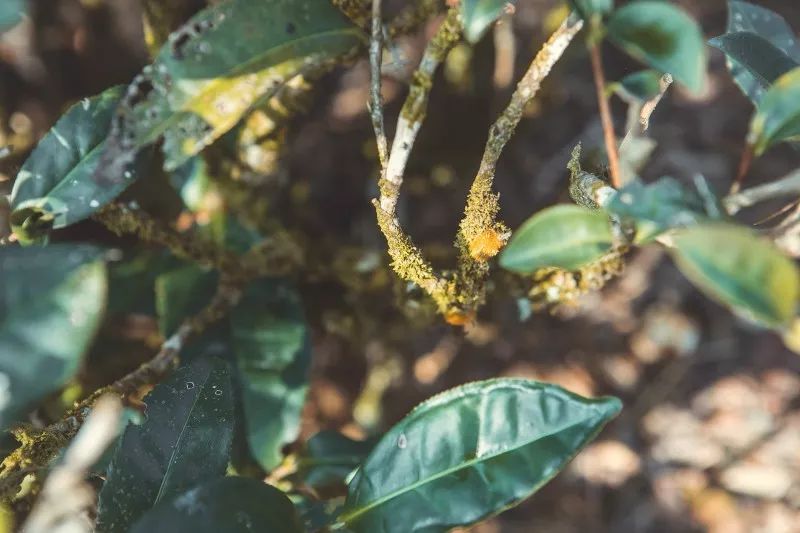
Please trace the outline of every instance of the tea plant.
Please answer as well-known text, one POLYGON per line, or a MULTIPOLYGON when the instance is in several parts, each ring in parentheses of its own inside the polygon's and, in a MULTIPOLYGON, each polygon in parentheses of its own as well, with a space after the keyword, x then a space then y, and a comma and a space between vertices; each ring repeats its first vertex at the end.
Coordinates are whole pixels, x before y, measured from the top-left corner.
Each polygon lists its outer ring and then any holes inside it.
MULTIPOLYGON (((9 200, 11 237, 0 250, 2 305, 0 328, 0 421, 17 440, 0 469, 0 495, 31 532, 69 525, 87 529, 84 511, 95 508, 97 531, 274 531, 433 532, 471 525, 521 502, 550 480, 621 410, 615 398, 588 399, 532 380, 501 378, 464 384, 425 401, 384 434, 360 443, 335 432, 322 432, 286 453, 299 434, 313 352, 306 312, 315 302, 304 301, 295 284, 313 271, 313 236, 300 236, 271 216, 263 179, 273 171, 290 117, 302 111, 316 81, 336 67, 367 55, 371 69, 370 111, 380 166, 379 193, 373 203, 395 275, 425 293, 443 320, 456 327, 471 324, 493 286, 493 258, 526 289, 516 296, 533 310, 554 309, 598 289, 623 270, 629 250, 642 246, 664 246, 690 282, 746 319, 781 333, 792 348, 799 349, 796 315, 800 276, 793 258, 800 254, 800 210, 795 200, 778 224, 758 229, 736 222, 734 215, 757 202, 800 194, 798 172, 759 186, 745 186, 750 163, 775 145, 800 139, 800 46, 783 18, 743 1, 729 0, 729 30, 709 43, 726 54, 732 77, 755 106, 738 173, 726 195, 717 195, 700 174, 689 186, 668 176, 646 184, 639 176, 656 144, 646 135, 651 114, 674 82, 697 94, 706 88, 706 43, 698 24, 678 5, 662 1, 571 0, 567 16, 534 57, 489 133, 455 239, 455 265, 439 270, 403 230, 397 210, 407 163, 423 124, 436 71, 456 44, 478 42, 501 15, 513 17, 513 2, 489 0, 450 2, 414 73, 391 140, 387 136, 381 91, 383 57, 398 36, 416 30, 446 9, 439 0, 419 0, 386 18, 380 0, 227 0, 220 2, 142 0, 147 43, 153 61, 126 87, 113 87, 68 109, 19 168, 9 200), (493 189, 494 170, 524 111, 568 46, 586 46, 604 132, 607 168, 582 168, 580 145, 569 162, 571 204, 544 208, 514 232, 498 219, 500 197, 493 189), (25 424, 26 415, 71 384, 106 315, 138 309, 152 290, 161 337, 152 359, 94 391, 81 391, 62 418, 44 427, 25 424), (150 247, 133 255, 60 238, 60 231, 88 218, 150 247), (600 47, 607 40, 647 69, 608 83, 600 47), (629 118, 619 142, 608 104, 615 95, 628 104, 629 118), (97 502, 86 477, 103 479, 97 502)), ((0 7, 0 28, 10 28, 23 17, 24 2, 7 0, 0 7)))

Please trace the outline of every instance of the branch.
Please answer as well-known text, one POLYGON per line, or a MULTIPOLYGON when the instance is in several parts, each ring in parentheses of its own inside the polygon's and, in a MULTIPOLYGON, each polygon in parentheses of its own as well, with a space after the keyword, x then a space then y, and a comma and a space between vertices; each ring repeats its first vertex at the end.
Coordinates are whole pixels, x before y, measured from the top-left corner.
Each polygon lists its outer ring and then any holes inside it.
POLYGON ((728 214, 733 215, 740 211, 743 208, 751 206, 762 201, 785 196, 800 194, 800 170, 796 170, 781 179, 758 186, 746 189, 740 192, 729 195, 723 199, 723 204, 728 214))
POLYGON ((605 87, 606 87, 605 75, 602 64, 602 60, 597 42, 592 42, 589 46, 589 50, 594 78, 599 108, 604 135, 604 139, 609 162, 611 183, 615 188, 619 188, 622 182, 621 177, 617 140, 614 131, 614 127, 605 87))
POLYGON ((525 107, 537 94, 544 80, 583 25, 583 21, 571 14, 552 35, 536 55, 511 97, 509 104, 491 128, 480 166, 469 192, 463 218, 460 224, 456 243, 459 253, 458 300, 465 313, 470 314, 483 300, 485 278, 488 273, 488 259, 497 254, 511 234, 504 225, 495 219, 499 210, 499 197, 493 190, 493 182, 497 163, 504 148, 512 136, 522 117, 525 107))
POLYGON ((381 167, 385 169, 387 162, 387 140, 384 128, 383 104, 381 92, 381 73, 383 46, 383 28, 381 18, 381 0, 373 0, 372 17, 372 31, 369 51, 371 72, 370 101, 370 112, 378 150, 381 167))

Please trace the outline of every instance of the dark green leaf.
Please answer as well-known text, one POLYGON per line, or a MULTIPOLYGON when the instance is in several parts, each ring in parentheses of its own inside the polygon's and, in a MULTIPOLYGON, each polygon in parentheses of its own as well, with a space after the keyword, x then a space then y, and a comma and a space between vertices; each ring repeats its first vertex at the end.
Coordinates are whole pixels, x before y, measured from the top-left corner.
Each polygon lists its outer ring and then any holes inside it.
POLYGON ((232 341, 239 372, 249 446, 255 458, 264 469, 269 471, 281 462, 283 445, 296 440, 300 426, 300 416, 306 395, 311 358, 310 339, 298 294, 287 283, 273 280, 259 280, 250 286, 231 316, 232 341))
POLYGON ((54 245, 44 248, 23 249, 9 246, 0 247, 0 429, 4 429, 19 418, 35 401, 63 386, 74 373, 96 332, 104 309, 106 292, 106 271, 97 248, 87 246, 54 245))
POLYGON ((614 12, 609 20, 607 28, 609 38, 629 54, 655 69, 671 74, 673 78, 695 92, 701 92, 706 84, 706 57, 705 42, 699 25, 683 10, 668 2, 648 0, 643 0, 627 4, 614 12))
POLYGON ((3 0, 0 3, 0 32, 12 27, 21 21, 26 9, 25 0, 3 0))
POLYGON ((587 20, 596 14, 601 15, 605 15, 611 12, 614 6, 613 0, 569 0, 569 3, 573 9, 575 9, 582 18, 587 20))
POLYGON ((223 476, 229 459, 233 428, 233 403, 230 376, 227 363, 218 359, 197 358, 189 365, 179 369, 166 381, 158 386, 145 398, 147 420, 139 426, 129 425, 121 439, 108 471, 108 476, 100 494, 98 514, 98 530, 106 532, 127 532, 132 524, 149 509, 160 501, 169 499, 201 483, 223 476))
POLYGON ((760 155, 771 146, 779 142, 789 140, 796 140, 800 133, 800 68, 797 68, 781 76, 762 98, 752 119, 748 136, 748 142, 752 145, 755 155, 760 155))
POLYGON ((137 176, 136 166, 125 169, 120 179, 111 186, 100 186, 93 178, 110 130, 112 117, 123 91, 122 87, 114 87, 93 98, 83 100, 69 109, 39 143, 18 173, 10 199, 12 209, 11 220, 12 228, 22 242, 29 242, 44 236, 51 229, 65 227, 88 217, 123 191, 137 176))
POLYGON ((303 533, 304 531, 297 513, 292 503, 283 492, 258 480, 240 477, 228 477, 199 486, 157 506, 142 517, 131 529, 131 533, 248 533, 253 531, 268 533, 303 533))
MULTIPOLYGON (((729 0, 728 5, 728 21, 726 34, 734 34, 744 32, 755 34, 767 41, 782 54, 789 57, 794 63, 800 63, 800 46, 793 31, 786 21, 778 14, 765 8, 739 0, 729 0)), ((749 53, 745 50, 734 54, 719 46, 719 40, 726 35, 716 39, 712 39, 711 44, 719 48, 726 53, 729 69, 734 80, 746 96, 757 104, 765 92, 779 75, 774 75, 785 60, 780 56, 775 56, 774 51, 758 54, 749 53)))
POLYGON ((569 270, 577 269, 607 253, 613 245, 614 240, 608 217, 603 211, 589 209, 573 205, 558 205, 541 211, 529 219, 514 233, 510 242, 500 256, 500 263, 502 267, 516 272, 531 273, 542 267, 557 267, 569 270))
POLYGON ((688 189, 672 178, 664 177, 651 184, 646 184, 636 180, 624 186, 605 206, 607 211, 620 217, 632 219, 637 225, 637 242, 641 243, 648 242, 664 231, 675 228, 689 226, 718 217, 718 211, 708 212, 704 198, 694 190, 688 189))
POLYGON ((764 38, 756 34, 748 32, 727 33, 708 42, 726 54, 731 72, 740 88, 757 103, 762 96, 764 91, 768 90, 779 77, 800 65, 764 38))
POLYGON ((196 265, 190 264, 159 275, 155 282, 156 308, 159 319, 159 328, 165 337, 172 335, 185 319, 197 313, 210 302, 216 291, 218 274, 213 271, 203 269, 196 265))
POLYGON ((272 96, 291 79, 307 70, 311 64, 322 64, 348 53, 363 42, 363 34, 328 0, 232 0, 204 9, 171 36, 159 53, 153 65, 146 67, 129 88, 119 107, 114 129, 97 178, 101 182, 117 180, 116 166, 129 160, 140 149, 164 137, 165 168, 175 169, 231 128, 257 103, 272 96))
POLYGON ((334 431, 321 431, 310 438, 306 444, 304 451, 298 459, 298 473, 305 484, 314 487, 327 487, 344 484, 346 479, 367 456, 374 447, 376 442, 372 439, 364 441, 356 441, 334 431))
POLYGON ((643 101, 647 101, 658 95, 661 91, 661 79, 662 75, 660 72, 652 70, 644 70, 628 75, 620 81, 620 85, 623 91, 631 98, 643 101))
POLYGON ((469 42, 474 43, 480 39, 492 23, 502 16, 508 5, 513 5, 516 0, 461 0, 460 11, 465 37, 469 42))
POLYGON ((800 274, 795 263, 783 255, 771 242, 759 237, 748 228, 732 225, 714 224, 691 227, 676 234, 673 255, 681 271, 704 292, 713 298, 732 307, 744 315, 770 326, 783 326, 794 317, 800 293, 800 274))
POLYGON ((384 533, 438 532, 472 524, 512 506, 528 497, 555 476, 620 410, 620 402, 615 398, 585 399, 555 386, 522 379, 498 379, 464 385, 433 397, 416 408, 384 436, 349 484, 348 496, 340 521, 355 532, 384 533))

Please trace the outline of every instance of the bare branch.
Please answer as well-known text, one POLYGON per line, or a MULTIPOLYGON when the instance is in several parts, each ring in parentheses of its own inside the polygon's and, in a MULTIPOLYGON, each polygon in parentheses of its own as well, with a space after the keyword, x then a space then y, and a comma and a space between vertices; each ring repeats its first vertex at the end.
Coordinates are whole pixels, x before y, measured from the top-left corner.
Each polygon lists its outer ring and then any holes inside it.
POLYGON ((797 170, 782 178, 759 186, 746 189, 737 193, 729 195, 723 199, 723 204, 728 214, 733 215, 743 208, 751 206, 762 201, 780 197, 800 194, 800 170, 797 170))
POLYGON ((383 44, 383 29, 381 17, 381 0, 373 0, 372 13, 372 31, 369 51, 371 72, 370 111, 373 127, 375 133, 381 167, 386 168, 388 154, 387 141, 384 126, 383 104, 381 92, 381 75, 383 44))
POLYGON ((612 186, 619 188, 622 183, 617 142, 612 118, 606 90, 606 81, 598 43, 592 43, 589 47, 589 49, 597 96, 606 149, 608 158, 611 181, 612 186))

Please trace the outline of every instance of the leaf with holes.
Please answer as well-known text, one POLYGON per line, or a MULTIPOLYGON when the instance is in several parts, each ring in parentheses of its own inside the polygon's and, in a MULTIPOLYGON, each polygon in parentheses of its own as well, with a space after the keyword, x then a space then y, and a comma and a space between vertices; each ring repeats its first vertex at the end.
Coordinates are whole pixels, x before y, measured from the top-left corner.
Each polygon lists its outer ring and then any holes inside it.
POLYGON ((232 128, 254 106, 277 93, 289 80, 312 69, 318 70, 347 54, 363 43, 363 34, 327 0, 235 0, 217 4, 200 12, 170 37, 151 66, 146 67, 130 86, 120 105, 109 145, 95 179, 102 184, 117 180, 117 168, 144 147, 164 138, 165 169, 173 170, 232 128))
POLYGON ((653 68, 672 75, 675 80, 681 83, 694 92, 701 92, 706 84, 706 55, 705 42, 699 25, 682 9, 667 2, 648 0, 642 0, 627 4, 614 12, 610 18, 607 25, 608 37, 623 50, 653 68))
POLYGON ((260 280, 250 286, 231 316, 232 345, 237 363, 246 426, 247 440, 254 457, 265 470, 270 470, 279 464, 282 458, 282 448, 296 439, 300 428, 300 416, 306 395, 311 359, 310 339, 299 296, 287 282, 272 280, 260 280))
POLYGON ((274 533, 303 533, 304 529, 294 505, 281 490, 254 479, 239 477, 228 477, 201 485, 160 504, 144 515, 131 529, 131 533, 151 533, 160 531, 204 533, 245 533, 255 531, 274 533))
POLYGON ((19 418, 34 402, 64 385, 76 371, 98 328, 105 304, 106 288, 106 272, 98 249, 93 247, 59 244, 43 248, 0 247, 0 399, 0 429, 4 429, 19 418))
POLYGON ((479 41, 490 25, 503 15, 509 8, 513 8, 514 0, 461 0, 460 9, 460 13, 466 39, 472 43, 479 41))
POLYGON ((712 298, 732 307, 743 315, 769 326, 777 327, 786 325, 795 315, 800 293, 800 273, 794 262, 785 256, 769 241, 758 236, 748 228, 724 224, 694 226, 678 233, 674 237, 675 247, 672 253, 680 270, 696 285, 712 298))
POLYGON ((786 71, 787 60, 796 66, 800 65, 800 45, 794 32, 784 18, 771 10, 739 0, 728 0, 728 18, 726 34, 711 40, 710 44, 718 48, 726 54, 728 68, 734 80, 744 94, 757 104, 763 95, 780 75, 786 71))
POLYGON ((601 257, 608 252, 614 244, 614 240, 608 217, 602 210, 593 210, 573 205, 558 205, 541 211, 530 218, 514 233, 510 242, 500 255, 500 265, 509 270, 522 273, 531 273, 542 267, 557 267, 569 270, 575 270, 601 257))
POLYGON ((751 121, 748 137, 748 141, 757 156, 763 154, 770 146, 783 141, 796 141, 800 135, 800 66, 788 73, 781 76, 762 98, 751 121))
POLYGON ((98 530, 111 533, 128 531, 133 523, 149 509, 161 501, 169 499, 199 484, 223 476, 229 460, 233 430, 233 397, 228 363, 219 359, 197 358, 188 365, 177 370, 164 382, 156 386, 145 399, 147 419, 140 426, 129 425, 121 438, 108 470, 108 476, 100 494, 98 513, 98 530))
POLYGON ((347 500, 338 521, 356 533, 397 533, 445 531, 458 526, 468 526, 517 504, 535 492, 557 474, 620 410, 620 402, 616 398, 585 399, 555 386, 523 379, 495 379, 461 386, 438 395, 424 402, 386 433, 349 483, 347 500))
POLYGON ((87 98, 70 108, 40 142, 19 171, 10 197, 12 229, 23 244, 43 238, 51 230, 65 227, 85 219, 117 196, 135 180, 138 174, 138 165, 133 165, 122 170, 121 179, 109 187, 99 186, 92 178, 104 149, 111 126, 111 120, 123 91, 122 87, 114 87, 92 98, 87 98))

